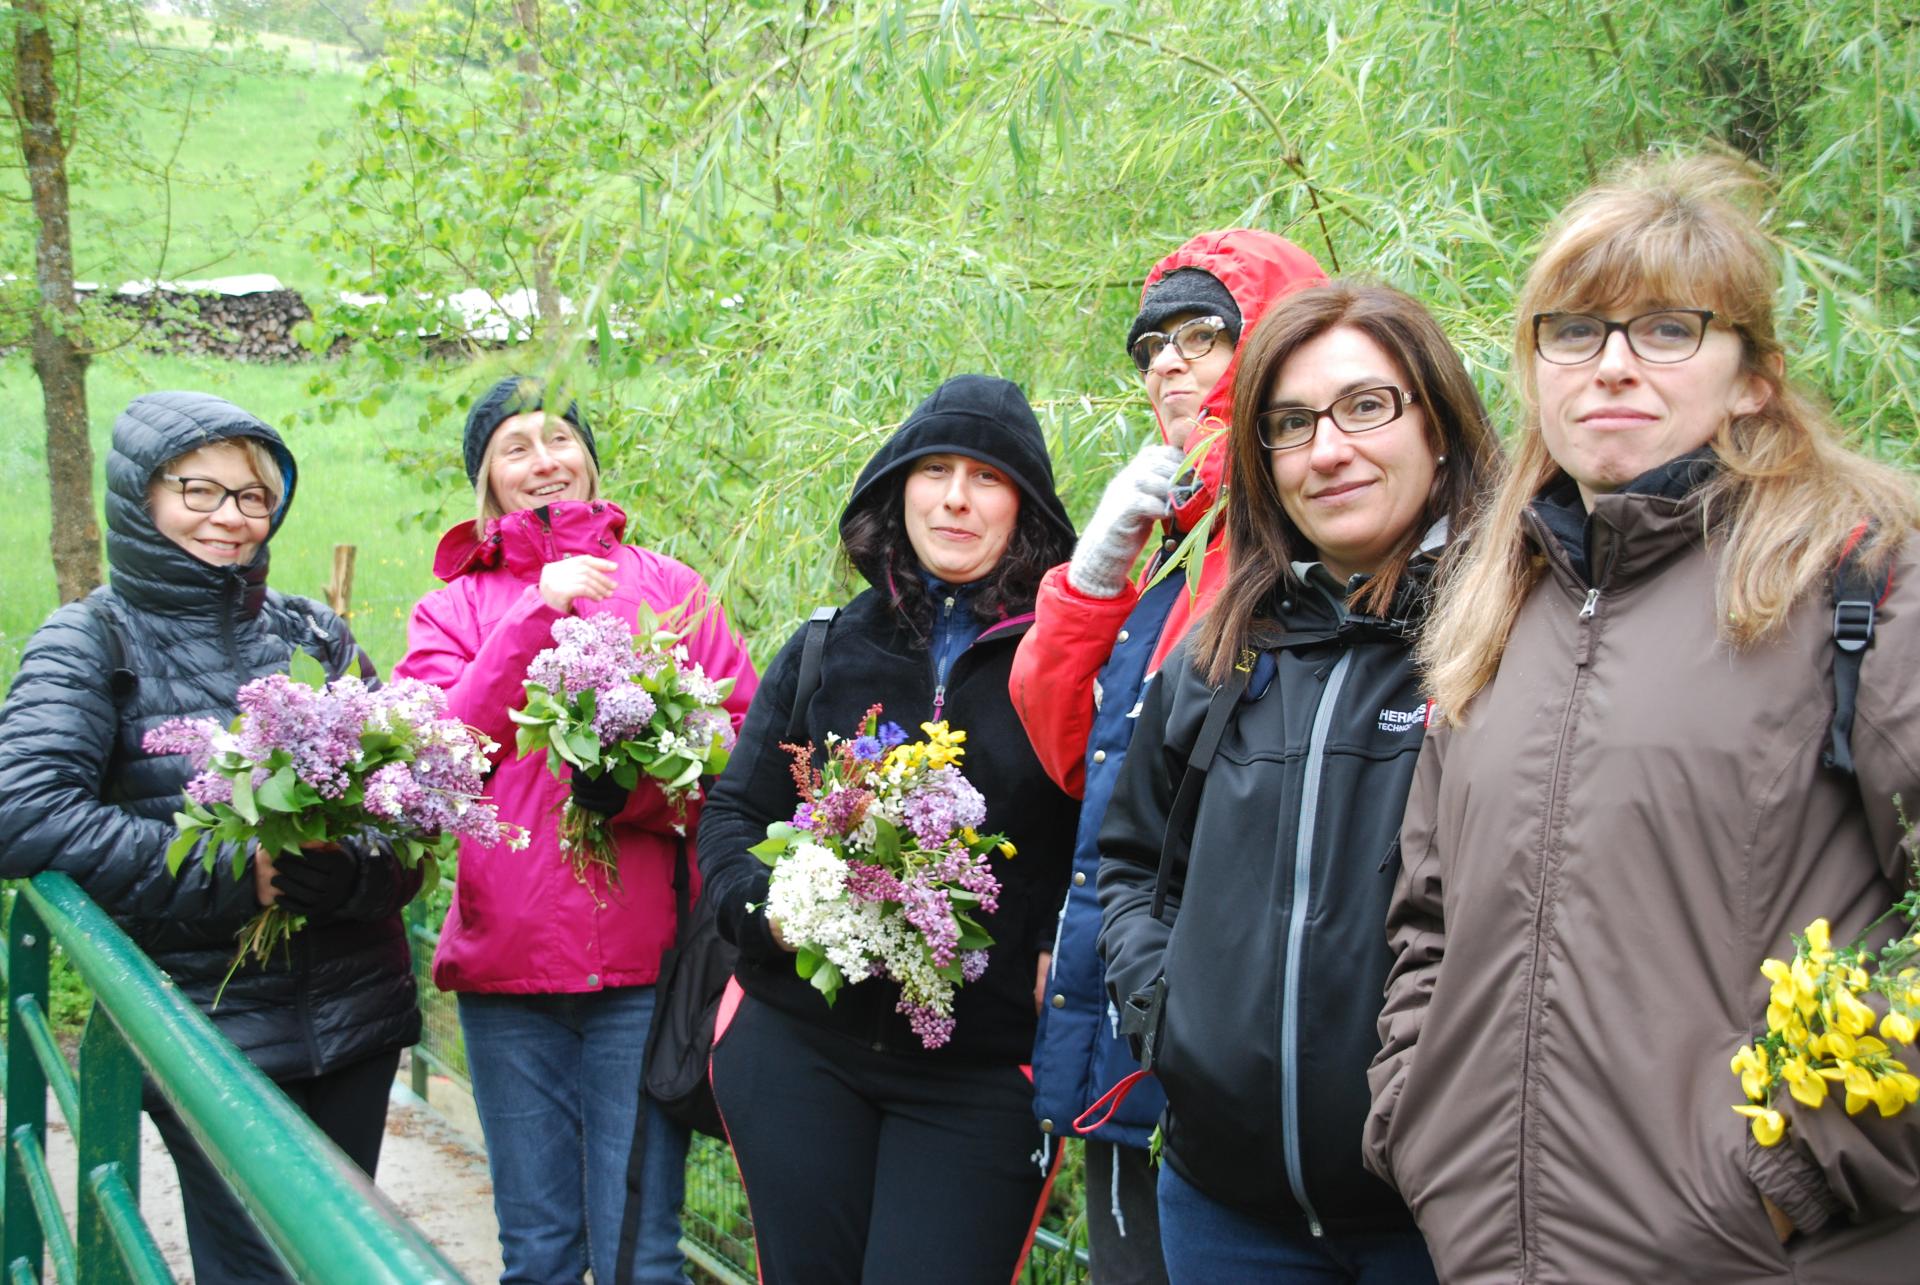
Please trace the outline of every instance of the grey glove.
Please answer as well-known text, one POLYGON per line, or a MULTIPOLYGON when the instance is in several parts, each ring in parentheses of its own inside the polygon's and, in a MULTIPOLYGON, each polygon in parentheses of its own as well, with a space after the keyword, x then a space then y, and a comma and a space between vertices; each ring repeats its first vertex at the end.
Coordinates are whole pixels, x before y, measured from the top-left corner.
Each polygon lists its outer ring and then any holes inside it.
POLYGON ((1067 576, 1069 584, 1080 593, 1096 598, 1118 597, 1126 583, 1128 573, 1146 543, 1156 522, 1170 513, 1168 498, 1171 482, 1185 459, 1182 450, 1162 442, 1148 443, 1110 482, 1081 535, 1072 556, 1067 576))

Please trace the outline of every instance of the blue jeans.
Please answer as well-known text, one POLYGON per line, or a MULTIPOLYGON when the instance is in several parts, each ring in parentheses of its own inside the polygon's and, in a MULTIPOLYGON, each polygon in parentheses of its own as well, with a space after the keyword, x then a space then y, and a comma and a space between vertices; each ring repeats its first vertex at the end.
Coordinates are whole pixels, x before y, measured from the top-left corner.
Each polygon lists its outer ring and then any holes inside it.
MULTIPOLYGON (((653 987, 622 987, 587 993, 522 995, 459 993, 458 1007, 476 1105, 487 1146, 503 1259, 502 1285, 549 1285, 581 1281, 590 1264, 598 1285, 630 1285, 615 1278, 615 1261, 626 1198, 626 1177, 639 1100, 643 1053, 656 996, 653 987)), ((632 1283, 685 1285, 685 1263, 678 1247, 688 1133, 649 1105, 640 1232, 632 1283)))
POLYGON ((1162 1162, 1158 1185, 1161 1241, 1171 1282, 1205 1285, 1223 1281, 1256 1281, 1308 1285, 1416 1285, 1437 1280, 1424 1240, 1415 1232, 1318 1237, 1285 1229, 1217 1203, 1162 1162))

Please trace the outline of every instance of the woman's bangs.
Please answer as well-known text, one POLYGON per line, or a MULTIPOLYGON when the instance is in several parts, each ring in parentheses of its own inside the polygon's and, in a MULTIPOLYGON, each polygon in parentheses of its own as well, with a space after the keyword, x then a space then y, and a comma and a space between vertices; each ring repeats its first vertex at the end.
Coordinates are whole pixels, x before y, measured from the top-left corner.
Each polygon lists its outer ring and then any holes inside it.
POLYGON ((1543 271, 1532 312, 1569 311, 1613 315, 1660 306, 1710 309, 1718 315, 1728 315, 1727 298, 1751 272, 1720 238, 1698 235, 1698 228, 1670 223, 1651 227, 1619 226, 1579 247, 1571 246, 1543 271))

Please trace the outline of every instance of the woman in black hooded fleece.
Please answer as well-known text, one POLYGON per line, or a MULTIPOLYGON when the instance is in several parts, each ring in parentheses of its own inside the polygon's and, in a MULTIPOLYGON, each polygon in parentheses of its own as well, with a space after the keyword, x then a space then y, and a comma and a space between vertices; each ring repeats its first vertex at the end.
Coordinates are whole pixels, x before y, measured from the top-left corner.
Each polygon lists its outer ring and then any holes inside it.
MULTIPOLYGON (((21 878, 52 870, 70 875, 264 1073, 370 1176, 375 1169, 398 1052, 418 1039, 420 1020, 401 908, 420 885, 382 846, 350 844, 306 858, 245 856, 242 879, 231 878, 224 852, 210 873, 193 850, 174 876, 164 861, 191 766, 183 755, 152 755, 141 746, 144 733, 172 718, 232 718, 243 683, 287 668, 295 651, 307 651, 335 676, 364 659, 344 621, 319 603, 268 589, 268 542, 286 516, 297 482, 293 456, 273 429, 230 402, 202 393, 164 391, 136 398, 118 418, 106 467, 109 586, 56 611, 30 639, 0 718, 0 877, 21 878), (309 918, 282 954, 240 965, 214 1007, 241 928, 272 900, 309 918)), ((147 1106, 178 1168, 195 1277, 203 1285, 291 1279, 174 1112, 150 1088, 147 1106)))
POLYGON ((815 1285, 860 1281, 975 1282, 1016 1277, 1048 1178, 1048 1154, 1031 1113, 1030 1053, 1046 953, 1068 876, 1078 804, 1047 779, 1009 703, 1008 673, 1042 574, 1070 554, 1073 538, 1038 424, 1019 387, 998 378, 956 376, 923 402, 861 472, 839 524, 845 553, 869 584, 831 623, 817 687, 790 738, 805 630, 790 639, 764 675, 729 765, 707 799, 699 835, 704 897, 712 898, 721 933, 740 948, 736 985, 723 1003, 712 1063, 713 1086, 749 1195, 763 1281, 815 1285), (896 1007, 900 987, 881 978, 843 986, 831 1008, 795 970, 794 958, 765 913, 770 871, 747 850, 799 804, 783 741, 810 740, 817 751, 829 733, 851 736, 872 704, 905 728, 943 718, 968 735, 962 769, 987 802, 986 832, 1006 832, 1019 855, 992 859, 1002 889, 997 912, 980 918, 995 941, 984 976, 957 991, 951 1042, 929 1052, 896 1007))

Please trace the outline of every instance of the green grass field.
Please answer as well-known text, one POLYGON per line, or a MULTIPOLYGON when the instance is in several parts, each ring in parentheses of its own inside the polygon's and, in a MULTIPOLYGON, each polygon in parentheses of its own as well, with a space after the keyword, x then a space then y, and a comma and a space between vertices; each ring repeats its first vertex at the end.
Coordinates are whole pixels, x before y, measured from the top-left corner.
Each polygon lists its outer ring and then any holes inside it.
MULTIPOLYGON (((299 463, 299 486, 289 518, 273 543, 272 585, 284 591, 323 598, 335 543, 358 546, 353 601, 353 628, 384 673, 404 649, 406 614, 411 603, 435 585, 430 568, 433 548, 443 527, 472 510, 468 493, 434 494, 386 459, 387 448, 401 441, 416 449, 424 442, 415 426, 427 391, 400 395, 375 418, 345 417, 331 424, 301 423, 295 417, 305 403, 305 369, 298 366, 258 366, 143 355, 132 361, 96 364, 89 382, 97 500, 103 483, 103 462, 114 418, 133 396, 158 389, 189 388, 213 392, 249 409, 283 432, 299 463)), ((26 639, 57 603, 48 551, 49 515, 39 388, 24 356, 0 359, 0 398, 17 409, 12 426, 0 434, 0 546, 9 552, 4 594, 0 594, 0 678, 10 677, 26 639)), ((459 424, 447 425, 443 445, 449 465, 457 461, 459 424)))

